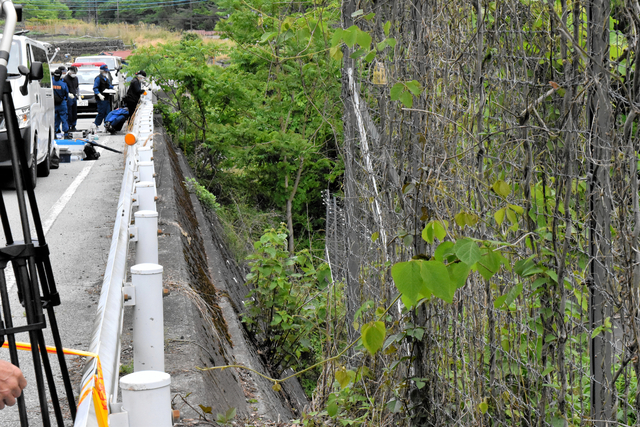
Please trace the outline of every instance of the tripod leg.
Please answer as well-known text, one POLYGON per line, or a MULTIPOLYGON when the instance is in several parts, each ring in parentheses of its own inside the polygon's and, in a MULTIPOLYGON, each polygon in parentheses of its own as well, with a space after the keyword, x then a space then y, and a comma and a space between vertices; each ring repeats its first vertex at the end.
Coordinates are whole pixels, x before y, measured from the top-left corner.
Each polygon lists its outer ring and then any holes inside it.
POLYGON ((0 191, 0 217, 2 224, 4 232, 7 245, 13 244, 13 239, 10 226, 8 217, 5 203, 4 198, 0 191))
MULTIPOLYGON (((4 267, 0 271, 0 297, 2 304, 2 308, 7 329, 13 329, 13 324, 10 306, 10 304, 4 272, 4 267)), ((19 367, 18 352, 17 352, 15 336, 14 334, 7 334, 7 338, 11 362, 15 366, 19 367)), ((28 427, 28 419, 24 397, 24 392, 18 398, 18 408, 21 427, 28 427)))
POLYGON ((48 354, 46 350, 46 346, 42 330, 37 331, 38 339, 38 346, 40 350, 43 365, 51 397, 52 404, 57 422, 59 427, 64 427, 64 422, 57 392, 55 381, 51 367, 48 354))
MULTIPOLYGON (((53 337, 57 356, 61 371, 61 373, 72 419, 74 422, 76 415, 76 405, 72 386, 64 353, 54 309, 55 305, 59 305, 59 299, 57 304, 53 301, 50 301, 52 298, 50 283, 55 287, 55 283, 53 280, 53 275, 48 256, 38 264, 38 272, 40 276, 40 281, 43 292, 43 298, 47 303, 47 312, 52 335, 53 337)), ((57 296, 52 299, 59 298, 57 296)))
MULTIPOLYGON (((27 266, 24 259, 19 259, 16 263, 18 266, 18 274, 16 278, 17 286, 22 287, 25 304, 24 305, 28 324, 36 324, 43 320, 42 316, 38 311, 37 306, 33 292, 33 284, 29 276, 27 266)), ((41 412, 43 424, 44 427, 50 427, 51 425, 45 386, 44 381, 40 356, 37 345, 38 341, 38 333, 34 330, 30 330, 29 335, 31 346, 31 351, 41 412)), ((39 300, 39 294, 37 299, 39 300)))

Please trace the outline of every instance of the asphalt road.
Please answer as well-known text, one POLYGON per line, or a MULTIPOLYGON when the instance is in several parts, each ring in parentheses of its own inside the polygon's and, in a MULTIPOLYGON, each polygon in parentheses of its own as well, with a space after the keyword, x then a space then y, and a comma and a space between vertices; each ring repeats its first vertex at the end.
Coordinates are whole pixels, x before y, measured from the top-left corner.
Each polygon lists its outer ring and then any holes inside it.
MULTIPOLYGON (((96 161, 77 161, 60 164, 60 169, 52 170, 49 177, 38 179, 36 193, 40 214, 43 220, 54 275, 62 303, 55 309, 63 347, 82 350, 88 349, 102 278, 107 261, 123 170, 123 155, 100 149, 101 157, 96 161)), ((20 351, 20 365, 29 383, 24 393, 31 426, 43 426, 39 407, 35 376, 30 352, 20 351)), ((5 179, 0 188, 6 204, 15 240, 21 240, 22 236, 15 192, 5 179)), ((25 312, 19 303, 14 279, 9 268, 6 270, 14 325, 25 324, 25 312)), ((71 371, 76 395, 82 374, 83 358, 68 355, 66 359, 71 371)), ((0 427, 20 426, 17 405, 0 411, 0 427)), ((124 145, 124 132, 119 135, 100 134, 99 143, 121 150, 124 145)), ((59 394, 64 396, 56 355, 50 355, 59 394)), ((82 116, 77 127, 81 129, 88 128, 93 118, 89 116, 82 116)), ((65 400, 63 410, 67 427, 72 425, 65 400)), ((48 327, 45 333, 46 345, 54 345, 48 327)), ((0 349, 0 359, 9 360, 9 352, 5 349, 0 349)), ((29 342, 29 334, 23 333, 17 336, 18 341, 29 342)), ((0 238, 0 248, 5 245, 4 234, 0 238)), ((57 425, 51 410, 52 425, 57 425)))

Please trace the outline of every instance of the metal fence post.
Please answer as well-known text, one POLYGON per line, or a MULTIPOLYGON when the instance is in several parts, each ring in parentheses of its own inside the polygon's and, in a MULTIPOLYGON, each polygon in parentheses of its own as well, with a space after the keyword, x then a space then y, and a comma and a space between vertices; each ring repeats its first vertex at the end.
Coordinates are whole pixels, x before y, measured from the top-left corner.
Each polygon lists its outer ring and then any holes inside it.
POLYGON ((169 374, 163 372, 153 371, 140 371, 123 377, 119 380, 122 392, 122 409, 128 413, 129 427, 168 427, 172 426, 171 396, 170 391, 171 378, 169 374))
POLYGON ((138 264, 149 263, 154 264, 158 264, 158 213, 155 211, 141 210, 135 213, 135 223, 137 230, 137 237, 135 261, 138 264))
POLYGON ((134 372, 152 370, 164 372, 164 337, 162 281, 163 267, 158 264, 137 264, 131 268, 132 284, 135 289, 136 303, 134 310, 133 332, 134 354, 134 372))

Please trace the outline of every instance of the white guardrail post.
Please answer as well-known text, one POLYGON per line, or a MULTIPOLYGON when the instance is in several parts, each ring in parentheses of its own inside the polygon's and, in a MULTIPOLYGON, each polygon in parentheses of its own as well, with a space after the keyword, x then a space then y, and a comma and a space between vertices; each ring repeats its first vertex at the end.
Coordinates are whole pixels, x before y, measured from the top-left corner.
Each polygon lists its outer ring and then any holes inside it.
POLYGON ((132 282, 135 293, 135 301, 133 327, 134 372, 150 370, 164 372, 164 344, 163 299, 162 283, 163 269, 161 265, 145 263, 136 265, 131 268, 132 282))
POLYGON ((124 138, 128 147, 114 231, 89 351, 99 355, 86 363, 74 427, 168 427, 172 425, 170 394, 170 376, 164 372, 164 342, 162 274, 163 268, 158 263, 158 215, 156 208, 155 168, 153 162, 153 104, 150 92, 141 98, 131 130, 124 138), (121 334, 125 305, 134 306, 134 373, 119 379, 121 334), (128 250, 130 241, 136 241, 136 265, 131 267, 132 283, 126 286, 128 250), (122 403, 117 402, 119 384, 122 391, 122 403), (133 214, 135 205, 140 208, 133 214), (136 223, 130 225, 133 216, 136 223))

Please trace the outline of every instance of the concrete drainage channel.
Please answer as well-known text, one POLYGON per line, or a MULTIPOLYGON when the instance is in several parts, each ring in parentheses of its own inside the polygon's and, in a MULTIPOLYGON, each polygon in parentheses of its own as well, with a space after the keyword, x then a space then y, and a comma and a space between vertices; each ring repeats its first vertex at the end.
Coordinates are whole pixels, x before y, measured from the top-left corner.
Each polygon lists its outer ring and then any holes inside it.
POLYGON ((158 214, 156 208, 157 198, 153 157, 153 105, 150 93, 141 98, 131 131, 125 137, 128 147, 125 159, 125 167, 111 245, 100 296, 89 352, 94 354, 85 366, 74 427, 137 427, 142 426, 167 427, 173 425, 170 388, 171 378, 164 370, 164 338, 162 288, 163 267, 158 264, 158 214), (134 306, 134 373, 119 378, 121 339, 125 306, 134 306), (130 241, 136 243, 135 265, 130 268, 131 283, 124 283, 127 276, 127 261, 130 241), (119 388, 122 392, 122 402, 117 401, 119 388), (132 216, 134 207, 139 208, 132 216))

